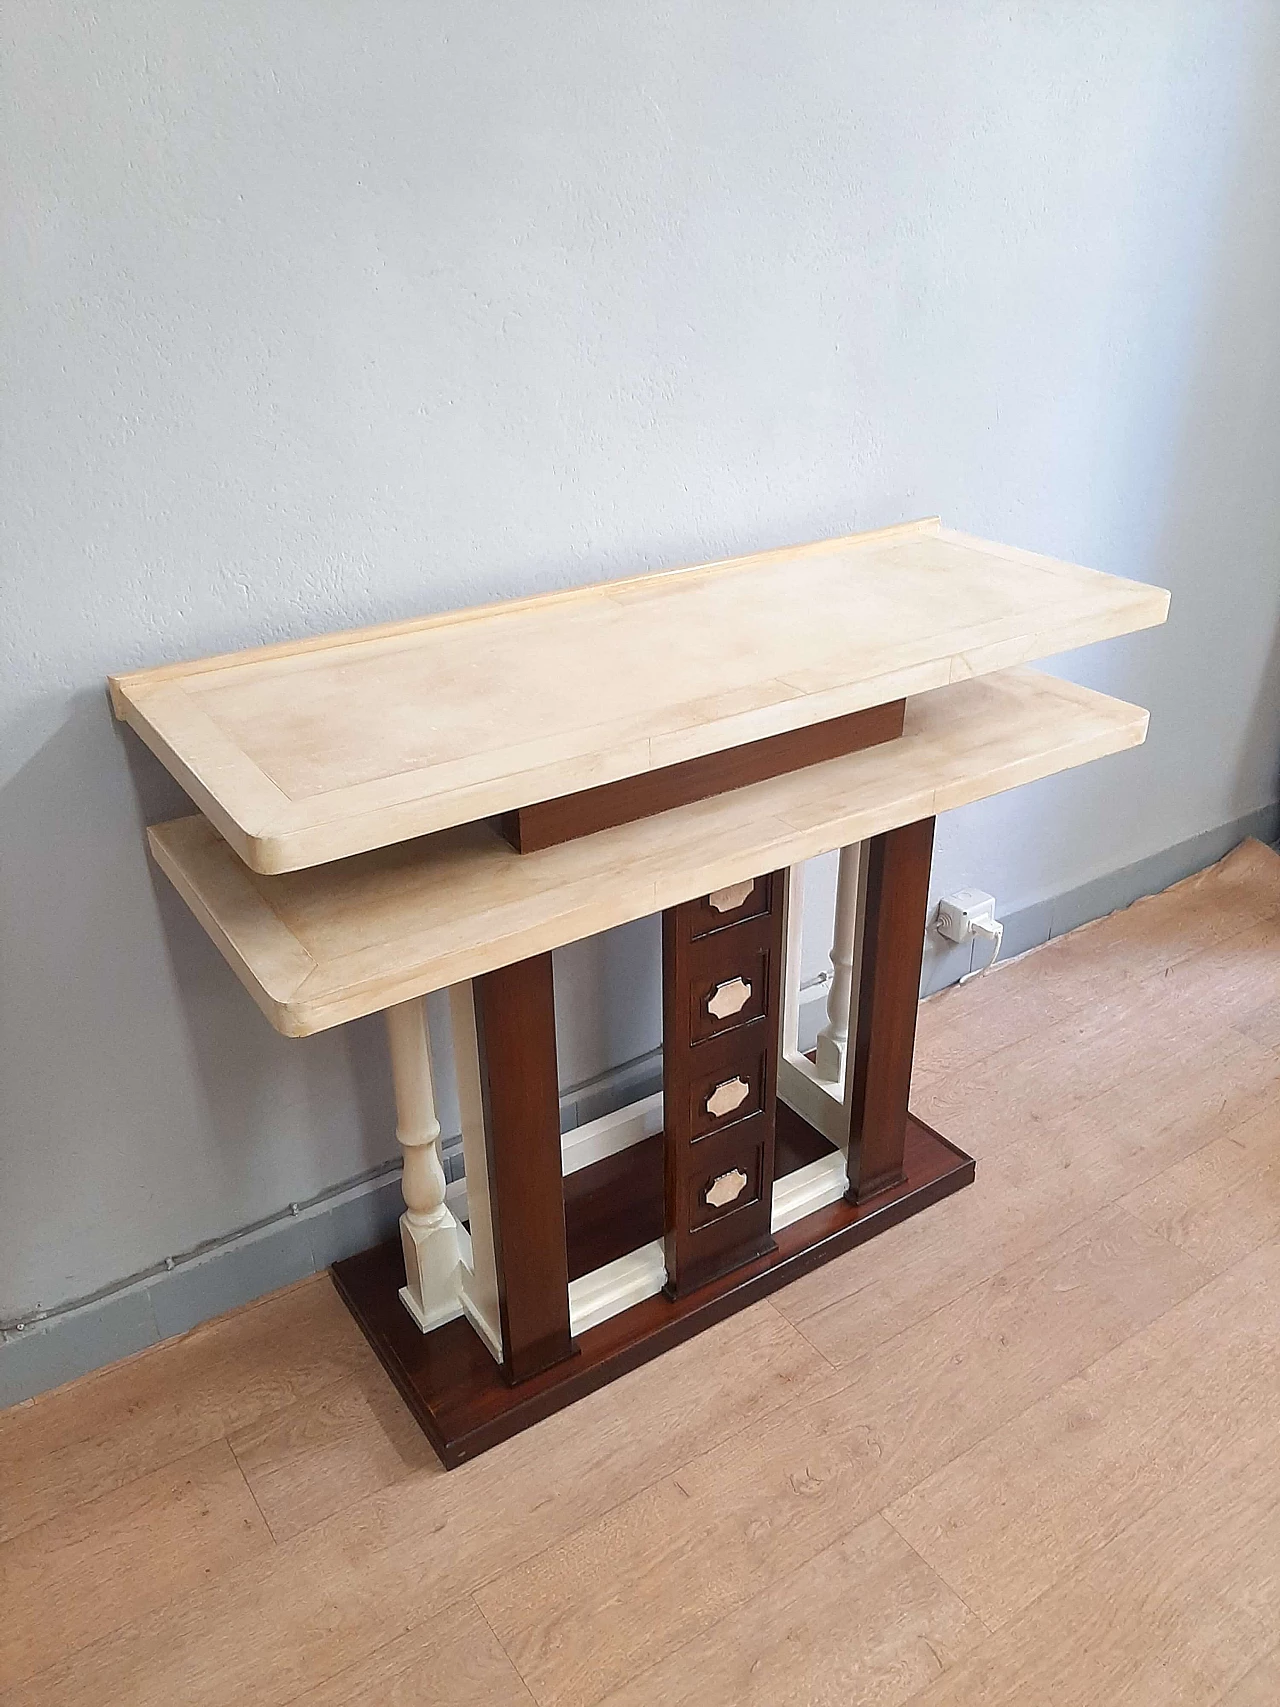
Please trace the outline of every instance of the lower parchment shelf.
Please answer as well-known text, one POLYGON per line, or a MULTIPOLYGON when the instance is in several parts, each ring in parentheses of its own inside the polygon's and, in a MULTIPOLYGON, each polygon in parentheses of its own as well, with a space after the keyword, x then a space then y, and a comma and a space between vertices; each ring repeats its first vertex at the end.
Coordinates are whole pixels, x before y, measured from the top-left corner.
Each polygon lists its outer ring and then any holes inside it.
MULTIPOLYGON (((398 1241, 388 1242, 333 1266, 335 1285, 446 1468, 457 1466, 807 1272, 959 1190, 974 1180, 974 1161, 914 1117, 908 1117, 904 1183, 859 1207, 840 1200, 778 1231, 774 1251, 677 1300, 655 1295, 579 1335, 574 1358, 511 1387, 470 1326, 461 1318, 423 1336, 397 1299, 404 1271, 398 1241)), ((607 1251, 613 1257, 633 1248, 639 1233, 661 1237, 662 1207, 661 1150, 639 1145, 609 1160, 617 1179, 602 1170, 594 1185, 566 1190, 566 1227, 570 1249, 579 1264, 607 1251)), ((779 1173, 789 1172, 831 1151, 828 1142, 790 1109, 778 1105, 779 1173)))

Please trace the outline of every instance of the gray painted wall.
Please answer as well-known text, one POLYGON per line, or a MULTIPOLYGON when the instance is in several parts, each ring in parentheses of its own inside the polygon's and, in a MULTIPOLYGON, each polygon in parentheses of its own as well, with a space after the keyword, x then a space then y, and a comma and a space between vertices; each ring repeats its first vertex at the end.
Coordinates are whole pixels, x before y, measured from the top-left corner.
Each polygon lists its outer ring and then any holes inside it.
MULTIPOLYGON (((142 825, 183 808, 178 790, 107 714, 106 672, 941 512, 954 525, 1173 587, 1169 628, 1061 661, 1068 674, 1152 706, 1147 749, 947 819, 935 863, 939 888, 977 882, 1021 910, 1274 802, 1280 746, 1280 122, 1280 30, 1271 0, 1141 0, 659 5, 125 0, 101 7, 13 0, 4 9, 4 455, 0 553, 0 1322, 83 1295, 377 1167, 393 1154, 390 1093, 375 1021, 297 1043, 271 1033, 144 855, 142 825)), ((656 930, 647 921, 560 956, 563 1071, 567 1086, 652 1047, 658 1032, 656 930)))

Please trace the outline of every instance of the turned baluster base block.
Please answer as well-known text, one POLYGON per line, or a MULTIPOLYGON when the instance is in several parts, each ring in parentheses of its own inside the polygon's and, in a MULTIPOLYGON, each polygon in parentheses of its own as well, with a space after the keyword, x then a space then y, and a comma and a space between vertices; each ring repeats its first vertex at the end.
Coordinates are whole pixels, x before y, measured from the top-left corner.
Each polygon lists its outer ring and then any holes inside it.
POLYGON ((442 1208, 421 1225, 406 1211, 400 1218, 401 1248, 406 1276, 413 1276, 414 1285, 405 1284, 399 1291, 400 1300, 421 1332, 427 1332, 462 1315, 458 1274, 460 1257, 457 1224, 449 1209, 442 1208))

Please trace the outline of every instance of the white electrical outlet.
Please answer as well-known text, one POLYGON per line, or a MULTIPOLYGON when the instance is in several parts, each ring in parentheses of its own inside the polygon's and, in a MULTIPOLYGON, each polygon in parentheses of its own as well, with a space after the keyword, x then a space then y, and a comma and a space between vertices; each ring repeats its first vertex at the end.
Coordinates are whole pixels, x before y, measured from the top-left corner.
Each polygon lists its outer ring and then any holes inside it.
POLYGON ((965 888, 952 893, 939 901, 935 921, 939 934, 953 943, 962 944, 968 941, 977 933, 981 925, 993 925, 995 918, 995 898, 991 895, 973 888, 965 888))

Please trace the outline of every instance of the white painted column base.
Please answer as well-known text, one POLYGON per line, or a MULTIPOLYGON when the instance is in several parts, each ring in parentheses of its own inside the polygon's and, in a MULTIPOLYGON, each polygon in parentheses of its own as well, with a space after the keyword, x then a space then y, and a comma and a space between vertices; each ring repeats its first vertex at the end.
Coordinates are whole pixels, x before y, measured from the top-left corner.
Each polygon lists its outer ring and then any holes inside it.
POLYGON ((406 1285, 399 1291, 401 1300, 419 1328, 425 1333, 461 1315, 462 1306, 459 1294, 459 1227, 449 1209, 443 1205, 428 1216, 417 1217, 407 1211, 399 1218, 406 1273, 406 1285))

